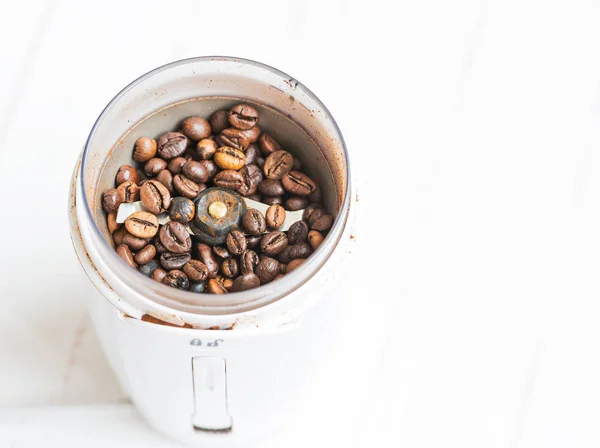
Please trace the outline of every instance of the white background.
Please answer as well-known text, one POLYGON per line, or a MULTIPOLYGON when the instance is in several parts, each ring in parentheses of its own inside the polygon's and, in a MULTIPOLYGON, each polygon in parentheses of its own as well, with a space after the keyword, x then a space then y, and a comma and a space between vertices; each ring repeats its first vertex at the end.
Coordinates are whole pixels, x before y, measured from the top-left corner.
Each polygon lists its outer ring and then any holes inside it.
MULTIPOLYGON (((600 224, 600 3, 592 1, 547 1, 487 0, 370 2, 323 1, 114 1, 41 0, 1 3, 0 12, 0 152, 0 447, 78 446, 173 446, 147 429, 120 390, 101 353, 78 293, 83 282, 68 238, 66 200, 72 167, 93 121, 112 96, 135 77, 168 61, 198 55, 235 55, 271 64, 305 83, 329 107, 344 133, 360 181, 361 213, 359 244, 351 277, 355 308, 369 309, 352 322, 361 343, 354 354, 357 366, 370 346, 378 375, 373 382, 349 386, 342 407, 360 406, 360 421, 305 430, 311 442, 345 440, 345 446, 470 447, 590 447, 600 445, 600 318, 599 314, 600 224), (368 401, 356 404, 352 388, 368 388, 368 401), (365 321, 376 329, 364 331, 365 321)), ((264 442, 264 446, 307 446, 286 438, 264 442)))

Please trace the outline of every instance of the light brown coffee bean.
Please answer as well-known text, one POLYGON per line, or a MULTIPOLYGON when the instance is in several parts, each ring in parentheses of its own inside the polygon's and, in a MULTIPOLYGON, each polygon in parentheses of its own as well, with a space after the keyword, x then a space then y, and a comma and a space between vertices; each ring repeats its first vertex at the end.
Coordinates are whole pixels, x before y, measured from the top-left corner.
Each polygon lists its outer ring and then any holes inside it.
POLYGON ((135 184, 139 183, 139 175, 134 167, 127 165, 122 165, 119 169, 116 175, 116 184, 117 186, 125 182, 131 182, 135 184))
MULTIPOLYGON (((165 212, 170 207, 171 201, 171 196, 167 188, 161 183, 155 180, 151 180, 145 182, 140 191, 140 199, 145 209, 154 214, 159 214, 165 212)), ((162 171, 169 172, 164 170, 162 171)))
POLYGON ((119 256, 130 266, 134 268, 138 268, 134 260, 133 255, 130 249, 127 245, 123 244, 122 244, 117 247, 116 251, 119 256))
POLYGON ((205 280, 209 277, 209 272, 208 268, 205 264, 198 260, 189 260, 183 267, 183 272, 188 276, 190 280, 196 282, 200 282, 205 280))
POLYGON ((130 181, 122 183, 117 189, 118 195, 118 201, 121 203, 128 203, 135 202, 139 200, 139 187, 135 184, 130 181))
POLYGON ((149 244, 137 253, 134 257, 135 262, 139 265, 143 265, 151 261, 156 255, 156 249, 154 245, 149 244))
POLYGON ((312 230, 308 232, 308 241, 313 250, 316 250, 322 243, 324 239, 323 235, 318 231, 316 230, 312 230))
POLYGON ((259 120, 259 116, 257 110, 250 106, 246 104, 237 104, 229 110, 228 118, 229 124, 235 128, 242 130, 246 130, 250 129, 256 125, 259 120))
POLYGON ((196 153, 198 154, 199 158, 205 160, 209 160, 213 159, 215 153, 218 147, 216 142, 211 139, 202 139, 197 143, 196 148, 196 153))
POLYGON ((301 265, 307 260, 304 259, 293 259, 287 266, 286 273, 290 273, 301 265))
POLYGON ((284 224, 286 217, 286 212, 284 208, 280 205, 276 204, 269 206, 265 215, 267 224, 270 228, 275 229, 279 229, 284 224))
POLYGON ((265 176, 269 179, 273 179, 280 180, 293 168, 293 158, 291 154, 283 150, 278 150, 269 155, 266 160, 263 169, 265 176))
POLYGON ((136 140, 134 147, 133 156, 133 160, 137 162, 146 162, 155 156, 157 151, 157 143, 155 140, 148 137, 141 137, 136 140))
POLYGON ((174 176, 173 182, 175 190, 183 196, 187 198, 192 199, 196 198, 200 192, 204 190, 207 187, 202 183, 202 187, 182 174, 178 174, 174 176))
POLYGON ((265 157, 278 150, 282 149, 280 144, 267 133, 262 133, 258 140, 259 146, 262 153, 265 157))
POLYGON ((151 213, 139 211, 141 212, 136 212, 129 216, 125 221, 125 226, 128 232, 139 238, 152 238, 158 232, 159 226, 157 217, 151 213))
POLYGON ((211 128, 209 122, 205 119, 201 117, 197 116, 192 116, 185 119, 182 125, 182 132, 185 136, 194 141, 198 141, 206 138, 210 136, 211 132, 211 128))
POLYGON ((118 223, 116 222, 117 212, 109 212, 107 216, 107 226, 110 233, 112 234, 117 230, 122 227, 122 223, 118 223))
POLYGON ((225 170, 238 170, 245 166, 245 155, 241 150, 224 146, 217 149, 217 150, 214 156, 214 161, 217 165, 219 167, 225 170))

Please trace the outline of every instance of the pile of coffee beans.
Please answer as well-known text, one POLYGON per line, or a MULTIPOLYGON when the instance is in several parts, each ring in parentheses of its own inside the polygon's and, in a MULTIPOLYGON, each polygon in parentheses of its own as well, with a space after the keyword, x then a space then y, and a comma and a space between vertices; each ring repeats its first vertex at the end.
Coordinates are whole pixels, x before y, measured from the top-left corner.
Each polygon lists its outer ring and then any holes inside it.
MULTIPOLYGON (((186 118, 178 131, 164 133, 157 138, 141 137, 134 143, 132 165, 122 165, 115 175, 115 187, 103 192, 102 205, 107 214, 107 226, 113 238, 118 255, 128 264, 150 278, 178 289, 219 294, 247 290, 274 281, 301 265, 322 243, 334 220, 321 204, 321 191, 316 182, 304 173, 301 161, 288 152, 270 135, 260 130, 258 110, 247 104, 237 104, 229 110, 219 110, 207 119, 197 116, 186 118), (224 244, 210 245, 199 240, 186 226, 196 215, 195 200, 201 192, 210 187, 218 187, 235 191, 244 197, 270 205, 265 215, 255 208, 249 208, 242 217, 239 227, 228 234, 224 244), (141 201, 145 210, 130 215, 123 225, 115 221, 120 204, 141 201), (286 232, 279 230, 286 220, 286 211, 304 210, 302 220, 295 222, 286 232), (170 221, 160 226, 157 214, 168 213, 170 221)), ((215 209, 223 205, 215 203, 215 209)))

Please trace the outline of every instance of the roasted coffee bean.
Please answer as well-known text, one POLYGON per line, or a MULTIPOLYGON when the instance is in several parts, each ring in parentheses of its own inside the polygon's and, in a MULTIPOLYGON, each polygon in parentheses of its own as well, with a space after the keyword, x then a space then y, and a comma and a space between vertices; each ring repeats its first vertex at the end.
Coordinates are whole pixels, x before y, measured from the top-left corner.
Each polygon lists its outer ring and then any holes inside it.
POLYGON ((155 156, 157 151, 157 143, 155 140, 148 137, 141 137, 136 140, 134 147, 133 156, 133 160, 137 162, 146 162, 155 156))
POLYGON ((314 222, 322 216, 326 214, 325 210, 321 208, 316 208, 310 214, 307 222, 311 230, 314 223, 314 222))
POLYGON ((134 183, 128 181, 121 184, 117 189, 118 195, 118 199, 120 203, 129 203, 138 201, 139 197, 139 187, 134 183))
POLYGON ((322 200, 322 193, 321 189, 319 185, 316 185, 316 187, 312 193, 308 196, 309 201, 312 202, 316 202, 320 203, 322 200))
POLYGON ((281 149, 270 154, 266 159, 263 170, 265 175, 268 179, 273 179, 280 180, 293 168, 293 156, 288 152, 281 149))
POLYGON ((195 245, 197 256, 208 268, 208 274, 209 278, 213 278, 217 275, 219 268, 219 264, 215 261, 214 255, 210 246, 203 243, 199 243, 195 245))
POLYGON ((153 245, 149 244, 137 253, 134 258, 135 262, 139 265, 144 265, 149 262, 155 257, 156 253, 156 249, 153 245))
POLYGON ((164 246, 160 240, 160 231, 159 233, 153 240, 154 246, 156 247, 157 253, 158 255, 162 255, 163 253, 167 252, 167 250, 164 246))
POLYGON ((316 230, 311 230, 308 234, 307 238, 310 245, 313 250, 317 250, 317 249, 322 243, 324 239, 323 235, 318 231, 316 230))
POLYGON ((209 177, 208 171, 205 166, 201 163, 193 160, 188 160, 183 166, 183 174, 189 179, 197 183, 204 183, 208 181, 209 177))
POLYGON ((257 124, 259 119, 258 112, 252 107, 246 104, 237 104, 229 110, 228 118, 229 124, 235 128, 242 130, 247 130, 253 127, 257 124))
POLYGON ((224 276, 229 278, 233 278, 237 276, 239 272, 238 261, 234 258, 229 258, 224 260, 221 264, 221 272, 224 276))
POLYGON ((285 191, 280 181, 273 179, 265 179, 260 182, 258 186, 258 190, 262 195, 274 197, 275 196, 279 196, 284 195, 285 191))
POLYGON ((189 289, 189 280, 187 276, 183 272, 179 270, 170 270, 163 279, 163 283, 167 285, 178 289, 185 290, 189 289))
POLYGON ((168 272, 158 266, 152 273, 150 277, 154 280, 159 282, 162 283, 168 272))
POLYGON ((259 256, 252 250, 247 250, 240 256, 240 269, 242 274, 253 273, 257 266, 260 261, 259 256))
MULTIPOLYGON (((248 137, 241 130, 234 128, 227 128, 221 132, 219 136, 222 143, 224 143, 219 146, 226 146, 245 151, 250 143, 248 137)), ((219 143, 219 141, 216 142, 219 143)))
POLYGON ((136 212, 129 216, 125 221, 125 226, 128 232, 139 238, 152 238, 158 231, 159 226, 157 217, 151 213, 140 211, 141 212, 136 212))
POLYGON ((205 264, 198 260, 189 260, 183 267, 183 272, 187 275, 189 279, 195 282, 201 282, 207 279, 209 275, 209 270, 205 264))
POLYGON ((124 227, 121 227, 114 232, 112 236, 114 241, 115 247, 120 245, 124 243, 124 239, 126 234, 128 234, 128 233, 124 227))
POLYGON ((226 259, 232 257, 232 255, 225 246, 214 246, 213 248, 213 252, 219 257, 223 259, 226 259))
POLYGON ((167 132, 158 138, 157 151, 160 156, 161 157, 166 160, 170 160, 183 154, 187 148, 189 143, 188 139, 184 134, 177 132, 167 132))
POLYGON ((252 235, 247 238, 247 244, 248 248, 253 249, 258 248, 260 244, 260 241, 262 237, 262 235, 252 235))
POLYGON ((261 135, 261 131, 260 127, 256 126, 255 126, 251 128, 243 131, 246 136, 247 137, 250 144, 250 146, 258 141, 259 136, 261 135))
POLYGON ((278 275, 279 271, 279 262, 271 257, 265 256, 260 261, 255 269, 255 273, 258 277, 261 284, 265 284, 271 281, 278 275))
POLYGON ((245 156, 243 151, 230 147, 225 146, 218 148, 214 156, 214 161, 219 168, 226 170, 238 170, 242 168, 245 164, 245 156))
POLYGON ((294 157, 293 160, 293 170, 298 171, 302 171, 303 167, 303 165, 299 158, 294 157))
POLYGON ((288 246, 288 239, 285 233, 280 231, 274 231, 262 236, 260 246, 262 252, 267 255, 272 256, 279 254, 282 251, 288 246))
POLYGON ((255 201, 260 202, 261 198, 261 195, 258 193, 253 193, 255 194, 246 195, 245 197, 250 200, 254 200, 255 201))
POLYGON ((284 224, 286 217, 286 211, 281 205, 275 204, 269 206, 265 215, 267 224, 270 228, 274 229, 278 229, 284 224))
POLYGON ((182 223, 186 223, 192 220, 195 214, 195 206, 193 202, 189 199, 184 197, 175 197, 172 201, 169 210, 169 216, 172 221, 176 221, 182 223))
POLYGON ((332 215, 326 214, 322 214, 319 218, 312 221, 311 225, 311 229, 319 231, 325 231, 330 229, 333 224, 334 219, 332 215))
POLYGON ((291 171, 285 174, 282 179, 282 184, 285 190, 292 194, 296 196, 307 196, 315 190, 316 186, 315 182, 309 177, 303 173, 296 171, 291 171))
POLYGON ((108 213, 117 211, 121 202, 120 196, 118 190, 114 188, 112 188, 104 192, 102 200, 102 205, 104 210, 108 213))
POLYGON ((196 147, 196 152, 199 158, 205 160, 211 160, 214 156, 218 147, 216 142, 214 140, 206 138, 199 141, 196 147))
POLYGON ((165 169, 161 171, 160 171, 156 177, 156 180, 165 186, 171 195, 173 195, 174 191, 173 182, 173 176, 169 170, 165 169))
POLYGON ((256 165, 258 157, 259 157, 259 151, 258 147, 254 144, 250 144, 245 153, 246 159, 245 165, 256 165))
POLYGON ((271 197, 269 196, 263 196, 260 202, 263 202, 264 204, 271 205, 282 205, 284 201, 282 197, 280 196, 271 197))
POLYGON ((214 294, 224 294, 228 292, 232 285, 232 280, 225 278, 221 276, 216 276, 218 277, 213 278, 208 281, 207 288, 207 292, 214 294))
POLYGON ((206 187, 205 185, 202 187, 182 174, 178 174, 174 176, 173 183, 175 190, 183 196, 187 198, 192 199, 196 198, 200 192, 204 190, 206 187))
POLYGON ((291 255, 290 257, 290 252, 292 248, 292 246, 288 245, 284 250, 279 253, 276 257, 279 262, 283 264, 289 263, 292 259, 291 255))
POLYGON ((117 247, 116 251, 119 256, 130 266, 134 268, 138 268, 134 260, 133 255, 130 249, 127 245, 123 244, 122 244, 117 247))
POLYGON ((246 196, 256 193, 258 188, 258 184, 262 181, 263 177, 262 171, 255 165, 245 165, 239 172, 243 178, 243 183, 238 190, 241 195, 246 196))
POLYGON ((174 221, 170 221, 161 227, 159 235, 161 242, 168 251, 179 254, 190 252, 192 246, 190 235, 183 225, 174 221))
POLYGON ((225 170, 220 172, 214 177, 213 181, 214 185, 218 187, 225 188, 233 190, 238 190, 243 184, 243 178, 242 174, 237 171, 231 170, 225 170))
POLYGON ((255 288, 260 286, 260 280, 256 274, 252 273, 249 273, 241 275, 234 280, 231 288, 231 292, 236 292, 243 291, 255 288))
POLYGON ((289 244, 292 245, 302 242, 306 242, 309 230, 307 224, 303 221, 297 221, 290 226, 288 230, 288 236, 289 244))
POLYGON ((192 116, 184 120, 182 126, 182 132, 185 136, 194 141, 198 141, 206 138, 210 136, 211 132, 211 128, 209 122, 205 119, 201 117, 196 116, 192 116))
POLYGON ((293 259, 287 266, 286 273, 290 273, 301 265, 307 260, 304 259, 293 259))
POLYGON ((140 181, 139 176, 135 168, 129 165, 122 165, 119 169, 116 175, 116 184, 117 186, 125 182, 131 182, 136 184, 140 181))
POLYGON ((226 241, 227 247, 230 253, 234 255, 241 255, 247 248, 247 242, 245 237, 241 231, 237 230, 232 230, 228 235, 226 241))
POLYGON ((287 269, 287 264, 281 263, 280 261, 279 266, 279 274, 285 274, 287 269))
POLYGON ((246 212, 242 218, 242 226, 246 232, 252 235, 260 235, 266 231, 266 222, 265 218, 259 210, 253 208, 249 208, 246 212))
POLYGON ((164 252, 160 257, 160 262, 163 268, 167 270, 182 269, 191 259, 191 255, 188 253, 180 253, 164 252))
POLYGON ((308 198, 304 197, 293 196, 289 198, 284 202, 285 209, 291 211, 296 211, 301 210, 305 208, 310 204, 308 198))
POLYGON ((145 180, 146 181, 148 178, 148 176, 144 173, 142 169, 138 168, 136 171, 140 180, 139 179, 138 186, 142 187, 141 186, 145 180))
POLYGON ((209 182, 212 180, 219 170, 217 166, 214 162, 213 160, 203 160, 199 162, 205 167, 207 171, 209 176, 208 181, 209 182))
POLYGON ((156 176, 159 172, 167 168, 167 162, 160 158, 152 158, 145 163, 144 168, 144 173, 149 176, 152 177, 156 176))
POLYGON ((168 162, 167 168, 171 173, 174 176, 178 174, 182 173, 184 164, 189 160, 184 157, 176 157, 168 162))
POLYGON ((142 273, 144 275, 148 277, 150 277, 156 269, 160 267, 160 266, 157 260, 151 260, 146 263, 138 267, 138 271, 142 273))
POLYGON ((288 246, 289 248, 287 255, 292 259, 302 258, 306 258, 311 255, 313 251, 310 245, 306 242, 300 242, 296 244, 288 246))
POLYGON ((113 233, 120 228, 121 228, 122 224, 116 222, 117 212, 109 212, 107 216, 107 227, 108 229, 111 234, 113 233))
POLYGON ((191 281, 190 283, 189 290, 191 292, 197 293, 201 293, 205 292, 206 286, 206 282, 195 282, 191 281))
POLYGON ((230 126, 228 118, 228 110, 218 110, 210 117, 209 122, 213 133, 219 133, 230 126))
POLYGON ((311 215, 315 210, 320 209, 322 210, 322 206, 320 204, 316 203, 312 203, 304 210, 302 219, 307 223, 311 215))
POLYGON ((263 132, 260 136, 258 140, 259 146, 262 153, 265 157, 278 150, 282 149, 278 142, 274 139, 268 134, 263 132))
POLYGON ((260 157, 258 158, 257 159, 256 164, 262 169, 260 170, 264 169, 265 159, 266 158, 260 157))
POLYGON ((164 212, 171 206, 171 196, 167 188, 161 183, 155 180, 151 180, 146 182, 145 182, 140 191, 140 199, 145 209, 154 214, 159 214, 164 212))
POLYGON ((131 234, 126 229, 125 231, 122 242, 128 246, 132 251, 138 251, 142 249, 148 244, 151 240, 144 238, 140 238, 131 234))

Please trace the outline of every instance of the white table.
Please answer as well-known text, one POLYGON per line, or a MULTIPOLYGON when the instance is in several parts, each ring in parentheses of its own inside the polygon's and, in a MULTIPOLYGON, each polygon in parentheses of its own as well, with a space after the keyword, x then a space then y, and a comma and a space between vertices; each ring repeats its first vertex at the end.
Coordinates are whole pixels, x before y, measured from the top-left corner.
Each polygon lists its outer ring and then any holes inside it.
MULTIPOLYGON (((590 447, 600 444, 599 284, 600 256, 600 5, 590 0, 563 2, 481 0, 400 2, 393 8, 385 2, 306 1, 150 2, 84 2, 72 0, 40 0, 0 5, 0 170, 0 298, 0 447, 171 446, 146 428, 121 391, 107 365, 78 296, 84 282, 71 249, 66 222, 67 189, 74 161, 96 116, 115 93, 137 75, 170 60, 205 54, 237 55, 275 65, 305 83, 326 103, 340 124, 355 162, 361 189, 360 248, 354 273, 348 312, 357 329, 377 319, 378 329, 356 332, 355 348, 340 352, 359 366, 367 357, 381 372, 368 387, 369 399, 360 404, 359 421, 344 421, 342 411, 334 424, 308 430, 299 438, 276 434, 262 446, 302 446, 345 441, 345 446, 590 447), (240 38, 246 28, 253 37, 240 38)), ((353 402, 352 388, 339 397, 353 402)))

